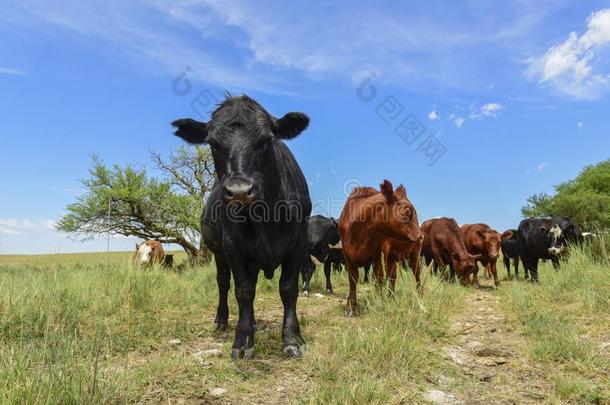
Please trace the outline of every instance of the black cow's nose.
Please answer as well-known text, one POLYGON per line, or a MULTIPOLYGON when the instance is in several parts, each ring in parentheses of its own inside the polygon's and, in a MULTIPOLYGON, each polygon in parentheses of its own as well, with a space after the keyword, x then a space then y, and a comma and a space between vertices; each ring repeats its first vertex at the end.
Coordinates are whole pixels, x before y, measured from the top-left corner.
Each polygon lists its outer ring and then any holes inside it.
POLYGON ((244 203, 250 203, 253 199, 253 191, 254 187, 253 183, 247 180, 243 179, 238 179, 240 180, 235 180, 228 183, 224 187, 226 195, 229 200, 235 200, 240 201, 244 203))

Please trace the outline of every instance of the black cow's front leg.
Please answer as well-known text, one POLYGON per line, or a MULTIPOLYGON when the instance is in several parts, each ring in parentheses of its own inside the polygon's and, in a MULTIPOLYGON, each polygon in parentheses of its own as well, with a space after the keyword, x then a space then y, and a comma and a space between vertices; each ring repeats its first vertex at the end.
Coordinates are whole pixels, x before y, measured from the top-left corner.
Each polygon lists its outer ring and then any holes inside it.
POLYGON ((326 280, 326 290, 328 294, 334 294, 331 282, 331 264, 329 260, 324 261, 324 272, 326 280))
POLYGON ((522 258, 523 265, 525 273, 527 278, 529 272, 530 281, 534 282, 538 282, 538 259, 536 258, 522 258))
POLYGON ((230 287, 230 281, 231 275, 229 266, 224 259, 217 255, 215 255, 215 259, 217 270, 216 276, 219 293, 219 297, 216 315, 214 325, 216 330, 223 331, 227 329, 229 310, 227 300, 230 287))
POLYGON ((255 325, 253 306, 256 289, 257 276, 258 272, 257 269, 251 269, 245 266, 236 268, 233 268, 233 274, 235 285, 235 294, 239 310, 239 319, 236 327, 235 338, 232 349, 231 358, 236 359, 242 357, 247 360, 253 358, 255 325))
POLYGON ((551 260, 554 270, 557 271, 559 270, 560 266, 559 258, 552 258, 551 260))
POLYGON ((282 264, 282 271, 279 283, 280 294, 284 308, 283 326, 282 333, 284 347, 283 351, 289 357, 300 357, 305 349, 305 342, 301 334, 298 320, 296 312, 296 305, 298 294, 298 269, 293 260, 282 264))
POLYGON ((503 258, 503 262, 507 272, 507 276, 509 280, 512 279, 512 278, 510 270, 510 259, 508 256, 504 255, 503 258))
POLYGON ((312 276, 315 271, 316 267, 312 260, 308 257, 304 262, 301 272, 303 281, 303 287, 302 285, 303 292, 303 296, 307 297, 309 295, 310 283, 312 276))

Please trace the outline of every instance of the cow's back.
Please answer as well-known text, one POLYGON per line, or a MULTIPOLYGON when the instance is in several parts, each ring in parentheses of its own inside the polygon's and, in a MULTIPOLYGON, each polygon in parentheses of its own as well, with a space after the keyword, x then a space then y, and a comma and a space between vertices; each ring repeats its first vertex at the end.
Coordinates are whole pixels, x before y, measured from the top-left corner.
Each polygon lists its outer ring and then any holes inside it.
POLYGON ((338 227, 345 258, 351 258, 356 266, 363 266, 371 263, 379 248, 381 236, 374 229, 374 223, 364 220, 367 215, 366 211, 374 204, 376 200, 380 200, 381 193, 374 189, 367 187, 363 187, 352 192, 348 198, 338 222, 338 227))
POLYGON ((449 253, 456 250, 461 251, 466 249, 461 234, 460 229, 456 221, 452 218, 435 218, 424 222, 421 227, 422 232, 424 236, 421 254, 428 260, 432 259, 435 255, 441 257, 448 263, 450 260, 449 253))

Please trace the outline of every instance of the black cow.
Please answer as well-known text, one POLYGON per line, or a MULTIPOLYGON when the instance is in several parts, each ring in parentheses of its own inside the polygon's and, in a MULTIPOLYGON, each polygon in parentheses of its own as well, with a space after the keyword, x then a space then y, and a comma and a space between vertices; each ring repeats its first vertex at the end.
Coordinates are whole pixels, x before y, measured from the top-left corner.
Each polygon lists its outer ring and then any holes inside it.
POLYGON ((225 329, 228 321, 227 295, 232 273, 235 284, 235 294, 239 309, 239 315, 231 356, 235 359, 242 356, 246 359, 253 358, 255 327, 255 320, 253 307, 259 270, 262 269, 266 278, 271 279, 277 266, 282 266, 279 288, 284 310, 282 335, 285 354, 290 357, 299 357, 306 346, 301 334, 296 309, 299 270, 307 253, 307 218, 311 211, 311 202, 306 181, 293 155, 282 140, 293 139, 308 126, 309 119, 304 113, 290 112, 278 120, 254 100, 244 95, 236 97, 229 96, 216 107, 209 122, 200 122, 190 119, 180 119, 171 124, 177 128, 175 134, 190 143, 197 144, 206 143, 210 146, 218 179, 210 194, 202 214, 202 238, 214 255, 216 264, 219 301, 215 322, 216 329, 225 329))
POLYGON ((565 240, 569 244, 576 245, 580 245, 584 241, 584 237, 582 232, 580 228, 576 225, 567 217, 555 217, 554 220, 560 227, 565 240))
MULTIPOLYGON (((332 269, 336 272, 340 272, 345 264, 342 248, 334 247, 330 249, 330 252, 325 262, 329 262, 332 269)), ((369 283, 369 274, 371 265, 365 265, 364 268, 364 283, 369 283)))
POLYGON ((328 262, 330 266, 335 272, 339 272, 342 270, 342 266, 345 265, 344 257, 343 255, 343 251, 341 247, 331 247, 325 263, 328 262))
POLYGON ((562 217, 555 218, 531 218, 525 219, 519 224, 518 231, 518 252, 526 273, 529 271, 532 281, 538 282, 538 259, 550 260, 556 270, 559 268, 559 262, 560 258, 565 252, 568 243, 578 243, 582 236, 578 227, 571 222, 568 218, 562 217))
POLYGON ((328 218, 321 215, 316 215, 308 218, 308 245, 309 257, 305 259, 305 262, 302 268, 303 286, 303 295, 307 296, 309 293, 310 280, 317 265, 324 265, 324 271, 326 279, 326 290, 329 294, 333 293, 331 281, 331 266, 332 262, 328 260, 332 248, 340 248, 340 239, 337 227, 337 221, 333 218, 328 218))
MULTIPOLYGON (((518 249, 518 231, 515 229, 511 229, 508 231, 512 232, 512 236, 501 240, 501 249, 503 256, 503 261, 507 271, 509 280, 511 278, 510 267, 510 261, 512 258, 514 267, 515 275, 518 279, 519 260, 518 249)), ((526 272, 526 279, 527 277, 527 269, 526 272)))

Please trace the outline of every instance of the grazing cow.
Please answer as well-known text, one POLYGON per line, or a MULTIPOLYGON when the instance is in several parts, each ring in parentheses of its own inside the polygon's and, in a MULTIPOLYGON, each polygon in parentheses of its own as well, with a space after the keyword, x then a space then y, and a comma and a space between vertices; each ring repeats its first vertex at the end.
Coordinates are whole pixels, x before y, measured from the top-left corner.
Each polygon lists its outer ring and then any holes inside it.
POLYGON ((450 277, 452 281, 457 277, 463 285, 469 285, 470 275, 475 273, 476 265, 476 260, 480 259, 480 255, 473 255, 468 252, 461 235, 457 222, 452 218, 445 218, 441 217, 428 220, 422 223, 420 228, 423 235, 423 242, 421 252, 427 267, 433 262, 433 268, 434 274, 448 266, 451 272, 450 277))
POLYGON ((162 245, 159 241, 153 240, 146 240, 140 244, 136 243, 136 251, 134 255, 135 264, 142 265, 163 264, 166 256, 162 245))
POLYGON ((343 248, 345 263, 348 272, 350 288, 345 315, 350 316, 357 314, 357 308, 356 289, 358 281, 358 268, 372 263, 375 280, 380 286, 384 279, 382 265, 382 252, 386 259, 386 274, 390 281, 390 289, 394 290, 396 265, 397 258, 408 257, 410 265, 415 276, 418 290, 420 286, 419 252, 421 247, 422 235, 418 225, 416 210, 407 197, 405 188, 401 185, 395 191, 390 181, 384 180, 379 191, 370 187, 359 187, 354 189, 346 202, 339 220, 339 230, 343 248), (397 248, 401 252, 394 252, 397 248))
MULTIPOLYGON (((509 238, 502 239, 501 244, 501 249, 503 257, 503 261, 507 271, 509 280, 511 278, 510 267, 510 261, 512 258, 515 273, 515 277, 518 278, 519 261, 518 250, 518 231, 515 229, 511 229, 508 231, 512 232, 512 236, 509 238)), ((527 272, 526 275, 527 278, 527 272)))
POLYGON ((282 333, 284 353, 290 357, 299 357, 305 348, 305 342, 301 334, 296 309, 299 271, 307 255, 307 219, 311 211, 311 202, 305 178, 293 155, 283 141, 294 138, 308 126, 309 118, 303 113, 291 112, 278 119, 271 115, 257 101, 245 96, 228 97, 216 107, 209 122, 200 122, 190 119, 180 119, 171 124, 177 128, 175 134, 190 143, 197 144, 207 143, 210 147, 218 180, 213 187, 204 208, 202 218, 202 238, 215 257, 219 295, 219 302, 215 322, 216 329, 226 329, 228 317, 227 295, 232 273, 235 284, 235 294, 240 314, 230 357, 249 359, 253 357, 255 332, 254 301, 259 270, 262 269, 266 278, 271 279, 277 266, 282 266, 279 290, 284 309, 282 333))
POLYGON ((321 215, 316 215, 309 218, 307 224, 308 230, 307 234, 308 240, 308 250, 310 257, 306 259, 301 271, 303 280, 303 295, 307 296, 309 292, 310 281, 317 265, 324 265, 324 269, 326 280, 326 290, 329 294, 333 293, 331 281, 331 264, 328 260, 332 248, 341 249, 340 239, 337 227, 337 221, 333 218, 328 218, 321 215))
POLYGON ((519 256, 527 273, 529 271, 532 281, 538 282, 538 260, 551 260, 553 267, 558 270, 560 257, 564 254, 567 243, 580 243, 582 235, 578 227, 571 222, 568 218, 559 217, 557 218, 530 218, 522 220, 518 228, 518 244, 519 256))
MULTIPOLYGON (((481 255, 477 260, 493 275, 495 285, 499 287, 500 283, 497 274, 497 270, 496 266, 498 257, 500 253, 501 241, 512 236, 512 231, 507 231, 501 234, 485 224, 480 223, 476 224, 465 224, 460 227, 460 232, 465 245, 469 253, 475 255, 481 255)), ((475 288, 479 288, 478 273, 478 266, 476 266, 473 278, 473 284, 475 288)))

